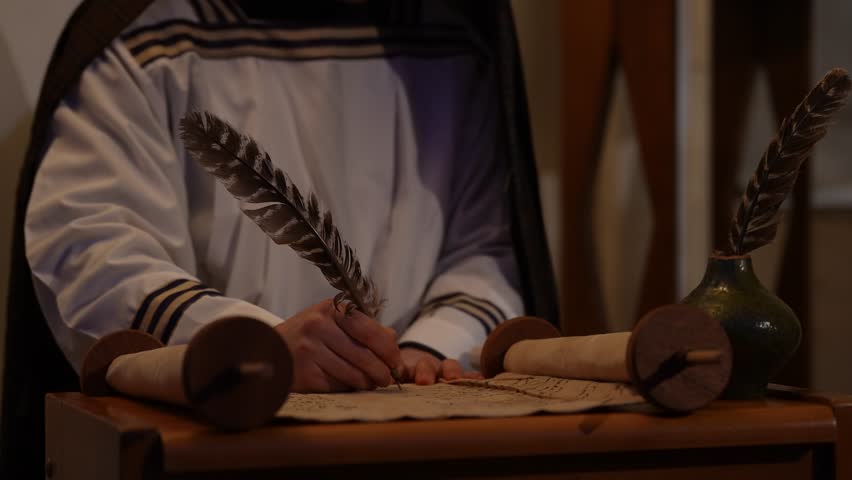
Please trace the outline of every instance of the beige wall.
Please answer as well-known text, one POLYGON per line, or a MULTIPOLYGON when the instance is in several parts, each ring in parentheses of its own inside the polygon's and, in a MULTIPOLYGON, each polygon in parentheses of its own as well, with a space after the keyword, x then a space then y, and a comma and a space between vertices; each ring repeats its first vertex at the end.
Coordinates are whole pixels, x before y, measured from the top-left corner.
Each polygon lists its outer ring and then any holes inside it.
POLYGON ((8 250, 12 217, 12 205, 14 201, 14 183, 7 179, 13 178, 19 166, 26 128, 29 121, 29 106, 26 101, 20 79, 9 51, 10 47, 0 31, 0 78, 3 82, 0 86, 0 120, 0 154, 2 158, 0 165, 0 178, 4 179, 4 183, 0 187, 0 313, 0 336, 5 332, 5 307, 8 276, 8 250))
POLYGON ((12 225, 17 176, 26 146, 32 113, 44 71, 54 44, 66 19, 79 0, 1 0, 0 5, 0 340, 0 370, 4 358, 2 349, 5 344, 6 297, 12 225))
MULTIPOLYGON (((619 72, 602 149, 596 188, 594 224, 605 307, 613 330, 629 328, 633 324, 632 313, 636 308, 644 266, 642 253, 648 249, 653 226, 646 186, 634 179, 642 177, 637 145, 631 117, 628 93, 619 72)), ((709 24, 710 0, 681 0, 678 21, 678 97, 681 108, 678 112, 678 149, 681 177, 680 239, 679 290, 683 294, 701 278, 709 245, 706 120, 709 88, 707 73, 709 57, 709 24)), ((536 155, 540 168, 543 203, 550 244, 556 266, 562 256, 559 211, 559 168, 561 161, 561 98, 561 69, 560 8, 564 3, 557 0, 515 0, 513 4, 519 31, 531 110, 536 155)))
POLYGON ((562 274, 558 267, 561 263, 561 229, 559 188, 561 156, 561 110, 562 100, 561 77, 562 72, 559 28, 561 0, 514 0, 512 4, 515 13, 528 94, 535 154, 539 167, 541 193, 547 234, 557 276, 562 274))

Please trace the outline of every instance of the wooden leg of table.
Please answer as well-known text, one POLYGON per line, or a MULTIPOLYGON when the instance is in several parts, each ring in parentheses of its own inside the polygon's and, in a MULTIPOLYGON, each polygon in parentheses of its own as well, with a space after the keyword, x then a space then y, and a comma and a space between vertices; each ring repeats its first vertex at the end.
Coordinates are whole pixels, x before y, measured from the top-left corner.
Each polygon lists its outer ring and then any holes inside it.
POLYGON ((45 477, 49 480, 78 480, 87 479, 110 480, 143 480, 161 478, 163 471, 163 457, 160 437, 155 430, 139 426, 120 426, 82 411, 62 406, 62 401, 48 394, 45 405, 46 441, 45 477))
POLYGON ((835 418, 837 434, 830 457, 827 459, 831 464, 819 470, 826 474, 822 477, 832 478, 838 480, 852 478, 852 395, 844 394, 832 394, 816 392, 811 392, 805 389, 774 384, 769 384, 768 395, 778 398, 821 403, 832 408, 835 418))
POLYGON ((835 474, 835 479, 847 479, 852 478, 852 397, 846 396, 841 398, 835 397, 831 404, 834 410, 837 423, 838 435, 834 450, 835 474))
POLYGON ((613 0, 601 0, 590 2, 564 2, 562 8, 564 92, 563 109, 563 160, 562 164, 563 246, 562 330, 565 335, 584 335, 604 332, 606 328, 602 304, 592 217, 593 191, 614 75, 613 38, 613 0))
POLYGON ((653 233, 646 259, 639 308, 641 313, 660 305, 675 302, 675 295, 677 244, 676 240, 677 170, 675 159, 675 54, 674 46, 675 20, 675 0, 648 0, 642 2, 622 1, 616 19, 616 35, 633 113, 644 173, 653 212, 653 233))

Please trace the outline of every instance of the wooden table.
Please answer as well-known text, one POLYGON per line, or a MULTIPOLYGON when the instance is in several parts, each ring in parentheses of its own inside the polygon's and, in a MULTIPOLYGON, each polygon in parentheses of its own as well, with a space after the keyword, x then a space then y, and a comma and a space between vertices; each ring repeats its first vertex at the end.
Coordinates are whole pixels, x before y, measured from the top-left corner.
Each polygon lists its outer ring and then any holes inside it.
POLYGON ((605 411, 568 415, 547 415, 500 419, 466 419, 335 424, 278 423, 249 432, 224 434, 192 419, 179 410, 117 397, 91 398, 78 393, 50 394, 46 399, 48 479, 225 478, 359 477, 370 475, 400 478, 497 477, 610 479, 751 479, 772 480, 809 478, 850 479, 852 475, 852 396, 827 396, 776 390, 770 400, 742 402, 720 401, 707 408, 679 418, 638 411, 605 411))

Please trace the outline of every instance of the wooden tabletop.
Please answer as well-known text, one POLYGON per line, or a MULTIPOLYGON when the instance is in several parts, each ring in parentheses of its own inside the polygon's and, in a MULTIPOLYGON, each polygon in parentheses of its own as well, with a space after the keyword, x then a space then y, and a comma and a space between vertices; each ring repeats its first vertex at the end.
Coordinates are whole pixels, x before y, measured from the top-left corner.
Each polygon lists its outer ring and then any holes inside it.
MULTIPOLYGON (((50 394, 47 399, 48 417, 52 411, 74 411, 88 421, 122 432, 152 432, 161 440, 164 469, 169 472, 189 472, 203 470, 232 470, 236 468, 269 469, 299 466, 378 463, 597 453, 779 445, 833 444, 839 441, 836 411, 830 402, 819 402, 806 398, 738 402, 720 401, 686 416, 667 416, 651 411, 601 411, 568 415, 544 415, 516 418, 486 419, 460 419, 374 423, 312 424, 288 422, 278 422, 256 430, 240 433, 223 433, 193 419, 178 409, 116 397, 88 397, 78 393, 50 394)), ((852 404, 844 398, 844 405, 852 404)))

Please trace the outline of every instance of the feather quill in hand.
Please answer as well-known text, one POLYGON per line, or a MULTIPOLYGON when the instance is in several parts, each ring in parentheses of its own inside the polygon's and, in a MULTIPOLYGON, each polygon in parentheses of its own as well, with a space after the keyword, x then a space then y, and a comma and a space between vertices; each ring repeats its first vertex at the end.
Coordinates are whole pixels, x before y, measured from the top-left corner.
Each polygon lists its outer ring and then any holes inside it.
POLYGON ((191 112, 180 121, 180 134, 189 153, 209 173, 218 179, 234 197, 241 201, 241 210, 250 218, 276 243, 290 246, 298 255, 317 266, 331 285, 341 292, 335 296, 335 305, 345 302, 348 309, 356 308, 373 319, 378 316, 382 303, 373 282, 365 275, 351 247, 342 239, 329 211, 320 209, 317 197, 309 191, 306 198, 284 172, 274 167, 268 154, 261 149, 255 140, 241 133, 224 121, 209 113, 191 112))
MULTIPOLYGON (((352 248, 344 241, 333 222, 331 213, 320 208, 318 198, 310 191, 306 198, 283 171, 274 167, 268 154, 260 148, 255 140, 239 132, 226 122, 207 112, 191 112, 180 121, 180 135, 191 156, 209 173, 219 180, 234 197, 241 201, 241 210, 250 218, 276 243, 290 246, 297 254, 319 268, 331 286, 340 291, 334 298, 335 307, 344 302, 347 313, 355 307, 370 318, 377 318, 381 309, 382 301, 373 282, 364 274, 352 248)), ((391 373, 398 386, 400 374, 391 366, 391 373)))
POLYGON ((722 252, 731 255, 744 255, 771 242, 776 234, 780 215, 779 210, 783 202, 793 189, 801 166, 809 156, 815 144, 826 134, 828 123, 832 115, 843 106, 850 89, 850 78, 845 70, 836 67, 826 75, 795 109, 791 115, 783 120, 777 135, 769 145, 754 173, 732 220, 729 236, 729 246, 722 252))

